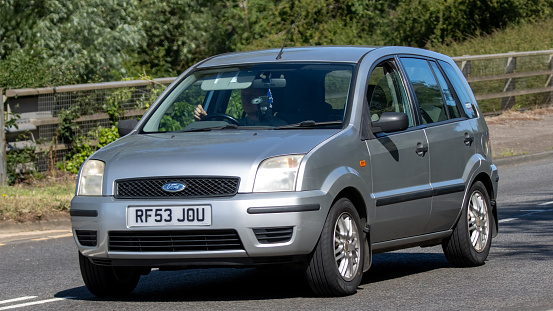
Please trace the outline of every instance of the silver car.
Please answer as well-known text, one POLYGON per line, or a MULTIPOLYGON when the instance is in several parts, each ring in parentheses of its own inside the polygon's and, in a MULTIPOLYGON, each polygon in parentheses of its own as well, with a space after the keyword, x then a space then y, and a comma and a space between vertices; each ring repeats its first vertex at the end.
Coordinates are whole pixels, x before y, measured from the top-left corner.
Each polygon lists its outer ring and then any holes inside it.
POLYGON ((424 50, 404 47, 307 47, 285 49, 280 57, 278 49, 218 55, 199 62, 179 76, 156 101, 138 123, 134 120, 121 121, 119 128, 122 138, 93 154, 82 167, 70 213, 84 284, 96 296, 118 296, 130 293, 136 286, 140 277, 152 270, 294 264, 303 268, 311 289, 318 295, 337 296, 355 293, 363 274, 370 268, 372 254, 411 247, 441 245, 447 259, 454 266, 462 267, 483 265, 498 230, 496 199, 499 176, 492 159, 488 128, 467 82, 450 57, 424 50))

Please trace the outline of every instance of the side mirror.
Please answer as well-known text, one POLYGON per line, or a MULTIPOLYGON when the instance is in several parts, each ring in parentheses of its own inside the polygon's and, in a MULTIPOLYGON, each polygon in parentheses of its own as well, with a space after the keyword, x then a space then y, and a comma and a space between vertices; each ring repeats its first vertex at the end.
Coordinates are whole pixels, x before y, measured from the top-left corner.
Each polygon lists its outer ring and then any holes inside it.
POLYGON ((129 119, 125 120, 120 120, 118 124, 118 132, 120 137, 122 137, 130 133, 136 126, 138 122, 136 119, 129 119))
POLYGON ((371 122, 371 127, 373 134, 384 132, 393 132, 402 131, 408 128, 409 124, 409 120, 406 113, 398 112, 383 112, 378 121, 371 122))

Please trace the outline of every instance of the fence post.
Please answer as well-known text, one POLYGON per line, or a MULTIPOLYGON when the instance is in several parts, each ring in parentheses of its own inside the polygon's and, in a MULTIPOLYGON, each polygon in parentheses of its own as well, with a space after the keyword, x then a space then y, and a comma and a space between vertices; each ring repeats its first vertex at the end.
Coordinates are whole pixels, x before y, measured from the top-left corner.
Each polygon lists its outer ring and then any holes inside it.
POLYGON ((6 185, 7 175, 6 149, 5 134, 5 120, 4 105, 6 98, 3 92, 3 88, 0 88, 0 116, 1 114, 0 121, 0 149, 1 147, 0 154, 0 185, 2 186, 6 185))
MULTIPOLYGON (((545 105, 548 105, 553 106, 553 92, 549 92, 551 93, 545 95, 545 99, 544 101, 545 105)), ((545 87, 552 87, 553 85, 553 73, 552 73, 548 75, 546 80, 545 87)), ((552 53, 549 57, 548 68, 550 71, 553 71, 553 54, 552 53)))
MULTIPOLYGON (((471 61, 469 60, 464 60, 466 61, 462 61, 461 66, 461 70, 466 79, 467 78, 470 76, 471 70, 471 61)), ((467 56, 469 55, 465 55, 463 56, 467 56)))
MULTIPOLYGON (((515 105, 515 96, 511 96, 509 97, 502 97, 501 111, 507 110, 511 108, 515 105)), ((516 57, 508 57, 505 73, 514 73, 516 70, 516 57)), ((506 92, 515 90, 516 82, 515 78, 506 78, 505 81, 505 86, 503 92, 506 92)), ((514 53, 513 51, 508 53, 514 53)))

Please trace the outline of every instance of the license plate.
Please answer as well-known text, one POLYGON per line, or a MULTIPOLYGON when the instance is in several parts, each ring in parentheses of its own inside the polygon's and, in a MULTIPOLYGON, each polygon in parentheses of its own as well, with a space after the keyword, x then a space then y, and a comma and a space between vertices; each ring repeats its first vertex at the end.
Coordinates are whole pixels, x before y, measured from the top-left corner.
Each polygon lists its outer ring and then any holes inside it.
POLYGON ((155 207, 147 207, 143 206, 137 207, 129 206, 127 212, 127 227, 148 226, 207 226, 211 225, 211 206, 207 205, 202 205, 200 206, 177 206, 155 207))

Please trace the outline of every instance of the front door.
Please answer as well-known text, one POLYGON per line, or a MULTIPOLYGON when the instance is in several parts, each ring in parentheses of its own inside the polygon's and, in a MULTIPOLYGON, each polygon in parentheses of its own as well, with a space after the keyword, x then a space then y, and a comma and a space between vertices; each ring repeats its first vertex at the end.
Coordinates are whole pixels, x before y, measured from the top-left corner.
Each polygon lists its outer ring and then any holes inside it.
POLYGON ((428 145, 424 130, 415 126, 412 109, 400 73, 396 64, 392 59, 382 63, 373 70, 369 79, 367 98, 372 121, 377 121, 383 112, 402 112, 407 114, 410 120, 409 128, 405 131, 394 133, 379 133, 376 138, 365 140, 370 156, 373 184, 372 195, 376 203, 375 219, 371 222, 371 237, 373 243, 388 241, 423 234, 428 222, 430 214, 432 193, 430 183, 428 145))

